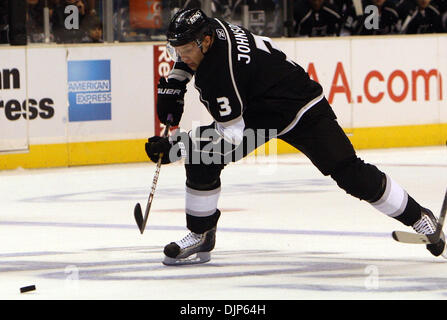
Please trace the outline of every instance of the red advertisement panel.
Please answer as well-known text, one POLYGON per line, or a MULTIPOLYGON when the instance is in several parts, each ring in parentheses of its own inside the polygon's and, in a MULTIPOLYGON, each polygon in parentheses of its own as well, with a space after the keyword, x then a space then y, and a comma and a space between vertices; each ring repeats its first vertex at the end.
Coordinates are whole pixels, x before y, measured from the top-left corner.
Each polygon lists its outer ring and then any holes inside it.
POLYGON ((157 85, 159 81, 160 77, 167 77, 170 71, 174 64, 174 61, 170 57, 167 52, 165 45, 153 45, 154 55, 154 123, 155 135, 159 136, 163 133, 164 125, 160 123, 158 118, 156 109, 157 101, 157 85))

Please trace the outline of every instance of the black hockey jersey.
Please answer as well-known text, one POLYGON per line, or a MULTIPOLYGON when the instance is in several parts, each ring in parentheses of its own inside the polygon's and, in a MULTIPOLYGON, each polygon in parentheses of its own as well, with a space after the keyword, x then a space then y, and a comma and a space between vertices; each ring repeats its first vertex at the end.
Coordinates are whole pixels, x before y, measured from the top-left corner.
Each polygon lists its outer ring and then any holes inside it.
MULTIPOLYGON (((307 73, 296 63, 288 59, 284 53, 274 44, 270 38, 254 35, 245 28, 231 24, 219 19, 213 19, 212 25, 215 33, 214 42, 199 65, 195 73, 195 86, 199 92, 201 100, 217 123, 226 126, 243 120, 244 128, 263 129, 276 129, 280 133, 299 120, 300 111, 311 106, 323 98, 322 88, 318 83, 310 79, 307 73)), ((192 72, 183 62, 177 62, 169 77, 173 77, 182 80, 188 81, 187 70, 192 76, 192 72)))
POLYGON ((319 10, 313 9, 307 0, 299 0, 294 5, 294 10, 295 30, 296 36, 307 36, 311 37, 324 36, 339 36, 341 27, 343 20, 343 18, 339 8, 330 4, 331 3, 324 2, 319 10))
POLYGON ((442 24, 442 20, 441 15, 438 8, 430 4, 424 9, 420 9, 415 1, 407 1, 402 3, 397 7, 401 20, 401 33, 410 34, 440 33, 444 32, 442 24))

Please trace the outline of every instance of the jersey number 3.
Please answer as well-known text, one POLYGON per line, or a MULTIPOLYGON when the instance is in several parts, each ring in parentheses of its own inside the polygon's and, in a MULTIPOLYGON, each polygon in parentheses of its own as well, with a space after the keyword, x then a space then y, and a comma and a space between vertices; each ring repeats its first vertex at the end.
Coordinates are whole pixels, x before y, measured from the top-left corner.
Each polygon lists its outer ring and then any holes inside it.
POLYGON ((219 112, 222 117, 231 114, 231 107, 229 104, 229 99, 226 97, 219 97, 218 99, 217 97, 217 102, 220 108, 219 112))

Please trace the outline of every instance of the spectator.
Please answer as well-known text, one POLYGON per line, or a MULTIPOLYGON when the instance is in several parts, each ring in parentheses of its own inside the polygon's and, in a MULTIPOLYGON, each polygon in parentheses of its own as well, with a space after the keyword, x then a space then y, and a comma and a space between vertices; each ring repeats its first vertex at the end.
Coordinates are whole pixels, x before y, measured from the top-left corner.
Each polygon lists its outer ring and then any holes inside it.
POLYGON ((437 8, 431 4, 431 0, 404 0, 397 8, 399 13, 401 26, 400 28, 400 32, 406 34, 416 34, 439 33, 444 31, 442 25, 441 14, 438 8, 437 8))
POLYGON ((5 44, 9 43, 8 38, 8 0, 0 0, 0 44, 5 44))
POLYGON ((26 23, 28 42, 35 43, 41 43, 45 41, 44 26, 44 10, 45 4, 43 0, 27 0, 27 6, 26 23))
POLYGON ((347 0, 327 0, 329 4, 333 5, 333 6, 337 7, 342 17, 340 36, 351 35, 351 25, 354 20, 351 18, 355 18, 356 16, 352 16, 352 12, 355 12, 353 1, 351 0, 345 1, 347 0))
POLYGON ((359 16, 356 13, 354 7, 351 7, 347 16, 345 27, 349 30, 351 35, 381 35, 397 33, 397 28, 399 20, 399 15, 396 7, 393 1, 389 0, 364 0, 362 3, 363 14, 359 16), (373 18, 374 11, 365 11, 370 6, 375 6, 378 10, 377 26, 374 23, 374 16, 373 18))
POLYGON ((85 37, 84 38, 82 42, 87 43, 102 43, 103 41, 103 36, 102 21, 97 16, 93 15, 90 15, 85 18, 84 22, 84 26, 83 26, 86 31, 85 37))
POLYGON ((342 22, 342 16, 338 8, 328 3, 324 0, 299 0, 295 2, 294 9, 295 31, 296 36, 306 36, 310 37, 321 36, 339 36, 342 22))
POLYGON ((80 43, 84 37, 86 33, 84 29, 82 28, 84 19, 86 15, 87 11, 87 3, 83 0, 56 0, 53 14, 52 18, 54 38, 57 43, 80 43), (65 14, 65 8, 70 5, 75 5, 78 9, 79 14, 78 19, 79 25, 74 28, 66 28, 65 21, 69 14, 65 14))

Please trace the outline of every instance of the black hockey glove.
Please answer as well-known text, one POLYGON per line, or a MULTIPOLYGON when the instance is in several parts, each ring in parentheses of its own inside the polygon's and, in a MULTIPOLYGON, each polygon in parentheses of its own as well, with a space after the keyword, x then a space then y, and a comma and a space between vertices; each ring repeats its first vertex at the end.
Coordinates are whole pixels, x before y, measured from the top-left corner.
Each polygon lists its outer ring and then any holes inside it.
POLYGON ((145 149, 146 153, 150 159, 152 161, 156 163, 158 162, 161 152, 163 155, 161 164, 168 164, 172 162, 169 158, 169 154, 172 147, 171 143, 167 137, 165 138, 157 136, 152 136, 154 137, 149 138, 147 143, 145 145, 145 149))
POLYGON ((151 161, 157 163, 160 157, 160 154, 163 154, 161 164, 168 164, 177 161, 186 156, 185 143, 188 147, 189 143, 189 137, 187 133, 183 133, 177 132, 173 136, 169 137, 165 137, 154 136, 148 139, 148 141, 145 145, 145 150, 147 154, 151 161))
POLYGON ((161 123, 167 124, 167 118, 168 114, 172 114, 173 118, 171 125, 176 126, 178 125, 182 116, 184 108, 184 96, 186 92, 186 86, 183 84, 175 80, 173 80, 168 83, 164 77, 161 77, 158 84, 157 107, 157 111, 158 117, 161 123))

